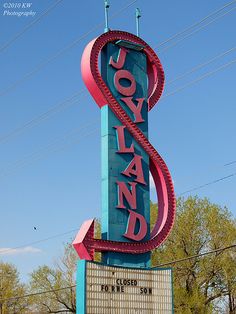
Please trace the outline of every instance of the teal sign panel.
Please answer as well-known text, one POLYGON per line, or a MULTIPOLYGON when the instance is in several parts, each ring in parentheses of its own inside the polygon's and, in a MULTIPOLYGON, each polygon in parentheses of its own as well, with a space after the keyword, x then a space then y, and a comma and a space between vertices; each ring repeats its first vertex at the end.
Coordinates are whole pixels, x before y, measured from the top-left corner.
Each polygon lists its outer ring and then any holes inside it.
MULTIPOLYGON (((148 240, 150 236, 150 205, 149 182, 149 158, 147 154, 139 144, 134 139, 125 128, 120 128, 120 134, 118 134, 118 128, 122 125, 120 121, 112 111, 108 105, 101 107, 102 165, 102 239, 123 242, 132 242, 136 241, 127 236, 127 231, 130 227, 131 221, 130 215, 137 215, 144 217, 147 227, 146 235, 140 241, 148 240), (124 191, 130 197, 136 198, 136 205, 134 209, 131 208, 129 200, 124 193, 119 195, 120 184, 125 189, 124 191), (124 144, 127 152, 133 147, 133 153, 120 153, 120 146, 124 144), (129 176, 123 174, 127 168, 130 170, 129 176), (136 197, 132 193, 135 182, 136 197), (139 181, 137 171, 139 171, 139 178, 143 176, 139 181), (134 155, 138 162, 134 162, 134 155), (143 179, 145 184, 139 182, 143 179), (122 202, 122 206, 118 206, 122 202)), ((101 71, 103 79, 114 96, 133 122, 140 121, 136 124, 148 139, 148 114, 147 95, 148 91, 147 64, 146 55, 136 49, 140 47, 130 45, 129 49, 123 48, 121 43, 108 43, 102 51, 101 60, 101 71), (124 93, 129 94, 129 88, 132 88, 132 76, 135 80, 136 84, 135 92, 132 97, 124 96, 124 93), (127 105, 127 99, 128 97, 136 108, 136 113, 133 107, 127 105), (120 62, 123 61, 122 69, 115 68, 120 62), (122 61, 122 49, 125 49, 126 54, 122 61), (139 114, 137 114, 137 107, 142 104, 139 114), (128 71, 121 74, 118 80, 119 71, 128 71), (130 79, 128 72, 132 75, 130 79)), ((126 254, 114 252, 107 252, 102 254, 104 263, 111 265, 118 265, 140 267, 150 267, 150 252, 143 254, 126 254)), ((134 235, 138 235, 143 221, 136 217, 134 231, 134 235)))

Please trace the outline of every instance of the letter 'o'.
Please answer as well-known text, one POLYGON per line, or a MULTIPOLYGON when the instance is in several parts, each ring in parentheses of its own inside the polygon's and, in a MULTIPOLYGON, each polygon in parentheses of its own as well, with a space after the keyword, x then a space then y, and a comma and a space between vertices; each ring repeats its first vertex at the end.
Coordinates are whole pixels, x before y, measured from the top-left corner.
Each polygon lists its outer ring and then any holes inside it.
POLYGON ((125 70, 119 70, 115 73, 114 78, 114 84, 116 88, 119 93, 125 96, 131 96, 135 93, 136 89, 136 82, 134 77, 129 71, 125 70), (120 82, 121 79, 126 79, 130 81, 130 86, 126 87, 121 85, 120 82))

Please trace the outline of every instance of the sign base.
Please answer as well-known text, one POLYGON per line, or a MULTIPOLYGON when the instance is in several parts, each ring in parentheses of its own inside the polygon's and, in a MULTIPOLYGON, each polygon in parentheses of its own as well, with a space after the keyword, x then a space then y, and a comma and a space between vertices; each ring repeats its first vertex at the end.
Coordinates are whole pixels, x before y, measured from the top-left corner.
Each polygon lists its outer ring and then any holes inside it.
POLYGON ((81 260, 78 262, 77 277, 77 293, 76 297, 77 303, 77 314, 139 314, 150 314, 154 313, 167 314, 172 314, 174 310, 173 307, 173 295, 172 272, 172 268, 158 268, 154 269, 146 268, 131 268, 116 266, 110 266, 103 264, 81 260))

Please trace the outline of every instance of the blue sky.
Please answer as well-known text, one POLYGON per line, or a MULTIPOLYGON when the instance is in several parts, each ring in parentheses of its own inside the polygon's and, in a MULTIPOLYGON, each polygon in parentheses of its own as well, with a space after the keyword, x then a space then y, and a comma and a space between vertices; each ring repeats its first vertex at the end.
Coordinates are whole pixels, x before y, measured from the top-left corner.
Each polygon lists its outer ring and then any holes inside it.
MULTIPOLYGON (((80 1, 61 1, 57 6, 4 48, 6 44, 55 2, 46 0, 31 0, 32 5, 31 10, 37 12, 34 17, 3 16, 5 1, 1 1, 1 30, 0 45, 0 144, 1 148, 0 161, 0 206, 1 210, 0 251, 9 248, 22 247, 18 250, 6 251, 0 255, 1 260, 15 263, 21 273, 23 279, 27 281, 27 274, 43 263, 50 264, 63 252, 63 244, 72 240, 76 233, 67 231, 78 229, 84 220, 94 217, 100 217, 100 111, 87 91, 63 105, 58 105, 84 89, 80 72, 80 60, 85 44, 103 31, 104 13, 102 0, 80 1), (61 233, 68 233, 40 243, 29 244, 61 233)), ((236 2, 221 11, 222 17, 215 20, 210 19, 205 21, 206 26, 185 38, 181 36, 165 44, 160 44, 228 3, 220 0, 210 1, 174 1, 138 0, 124 11, 110 20, 110 28, 135 32, 134 8, 139 7, 142 13, 141 24, 141 37, 155 49, 165 69, 166 81, 164 96, 149 114, 149 137, 151 142, 166 162, 172 174, 177 196, 185 191, 236 172, 236 149, 235 141, 236 91, 235 86, 236 64, 231 62, 236 59, 236 49, 197 71, 174 82, 170 82, 184 73, 222 53, 235 47, 236 2), (228 63, 229 66, 177 92, 174 91, 228 63)), ((236 175, 217 183, 184 195, 196 194, 200 197, 208 197, 212 202, 228 207, 236 217, 236 195, 235 191, 236 175)), ((110 15, 114 14, 133 1, 123 0, 111 1, 110 15)), ((155 194, 153 190, 150 197, 155 201, 155 194)))

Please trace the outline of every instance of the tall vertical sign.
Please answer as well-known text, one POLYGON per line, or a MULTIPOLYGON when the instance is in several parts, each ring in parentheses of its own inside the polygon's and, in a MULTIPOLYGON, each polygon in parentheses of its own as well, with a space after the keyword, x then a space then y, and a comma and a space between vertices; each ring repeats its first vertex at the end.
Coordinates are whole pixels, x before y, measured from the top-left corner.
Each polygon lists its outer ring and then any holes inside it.
MULTIPOLYGON (((136 302, 141 302, 144 310, 159 309, 155 304, 162 292, 162 288, 155 281, 161 273, 154 273, 150 269, 150 257, 151 251, 163 243, 168 236, 173 226, 175 211, 175 198, 173 186, 170 174, 164 161, 148 140, 148 113, 159 99, 162 93, 164 84, 164 73, 160 62, 157 56, 147 43, 140 38, 130 33, 119 31, 109 31, 90 42, 84 50, 81 64, 82 70, 82 76, 86 86, 101 110, 102 160, 102 239, 94 239, 94 220, 88 220, 82 226, 73 243, 80 258, 89 261, 93 260, 95 251, 102 251, 102 263, 98 268, 90 263, 81 261, 78 266, 78 282, 77 303, 78 313, 111 313, 107 310, 114 305, 117 309, 117 313, 123 313, 123 309, 131 310, 132 304, 126 305, 124 301, 128 296, 122 297, 123 293, 130 294, 130 298, 136 302), (158 199, 158 216, 153 228, 150 230, 149 170, 154 180, 158 199), (92 276, 99 273, 104 268, 104 276, 88 285, 88 273, 92 276), (94 291, 105 298, 92 301, 88 299, 89 292, 94 291), (137 277, 137 269, 143 270, 144 274, 137 277), (122 267, 122 272, 118 271, 115 267, 122 267), (141 278, 153 278, 148 281, 141 278), (131 286, 129 290, 124 287, 131 286)), ((171 275, 167 271, 164 286, 171 291, 171 275)), ((170 313, 172 293, 168 292, 170 297, 163 313, 170 313)))
MULTIPOLYGON (((102 238, 106 240, 123 241, 128 242, 148 240, 150 237, 150 212, 149 179, 149 156, 140 145, 136 142, 127 129, 116 116, 109 107, 109 105, 104 105, 101 110, 102 134, 102 238)), ((119 104, 129 117, 139 128, 147 139, 148 135, 148 106, 147 102, 148 88, 147 65, 146 55, 139 49, 143 48, 138 45, 130 44, 128 49, 124 46, 128 43, 120 41, 116 43, 110 43, 105 46, 102 51, 102 77, 111 92, 117 100, 119 104)), ((150 252, 137 255, 112 252, 107 252, 103 254, 103 260, 106 264, 115 265, 148 267, 150 259, 150 252)))

